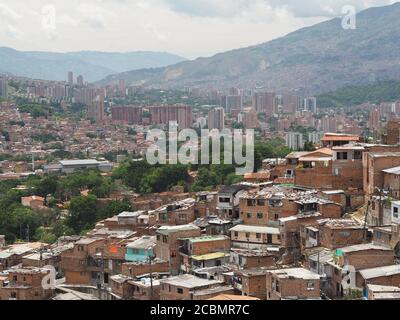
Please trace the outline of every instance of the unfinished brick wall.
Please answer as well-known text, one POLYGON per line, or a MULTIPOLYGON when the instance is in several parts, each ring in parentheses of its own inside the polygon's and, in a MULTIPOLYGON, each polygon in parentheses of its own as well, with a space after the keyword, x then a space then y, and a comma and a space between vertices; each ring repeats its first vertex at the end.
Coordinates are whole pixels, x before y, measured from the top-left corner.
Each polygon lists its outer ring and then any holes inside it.
POLYGON ((283 298, 291 297, 314 298, 320 298, 320 280, 293 279, 283 278, 279 279, 276 275, 269 273, 266 277, 266 284, 267 300, 279 300, 283 298), (279 282, 280 292, 273 290, 273 279, 279 282), (313 286, 313 290, 309 290, 307 289, 313 286))
POLYGON ((168 273, 169 271, 169 264, 166 260, 162 262, 152 263, 151 266, 147 263, 145 264, 123 263, 121 269, 121 273, 124 275, 132 277, 140 276, 141 275, 150 273, 150 271, 154 273, 168 273))
POLYGON ((363 243, 364 239, 364 231, 362 228, 358 229, 345 228, 341 229, 335 229, 328 227, 330 226, 322 225, 319 228, 320 242, 322 246, 332 250, 337 248, 349 246, 363 243))

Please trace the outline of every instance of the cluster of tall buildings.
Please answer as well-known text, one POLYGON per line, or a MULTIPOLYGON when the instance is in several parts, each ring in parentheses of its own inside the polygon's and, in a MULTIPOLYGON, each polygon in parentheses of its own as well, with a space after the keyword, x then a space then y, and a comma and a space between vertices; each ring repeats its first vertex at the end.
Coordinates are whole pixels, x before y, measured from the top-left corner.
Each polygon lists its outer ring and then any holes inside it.
POLYGON ((71 96, 72 90, 71 92, 71 87, 69 85, 54 83, 56 84, 48 84, 42 83, 44 84, 33 84, 29 86, 28 85, 27 92, 30 96, 31 95, 38 97, 42 97, 57 101, 60 101, 65 100, 71 96))
POLYGON ((85 105, 90 105, 96 97, 98 95, 104 93, 100 90, 92 87, 83 87, 85 88, 80 88, 74 91, 74 101, 85 105))
POLYGON ((272 116, 276 111, 277 104, 276 103, 276 94, 273 92, 255 92, 253 95, 253 100, 252 105, 254 110, 258 113, 264 113, 268 116, 272 116))
MULTIPOLYGON (((71 86, 75 85, 74 84, 74 75, 72 71, 69 71, 68 74, 68 84, 71 86)), ((82 75, 79 75, 77 78, 77 85, 79 86, 83 86, 84 84, 84 79, 82 75)))
MULTIPOLYGON (((185 105, 163 105, 161 106, 151 106, 144 109, 148 110, 150 119, 150 123, 156 125, 167 125, 171 122, 176 122, 181 130, 192 127, 192 107, 185 105)), ((143 107, 127 105, 125 106, 113 106, 111 111, 112 115, 112 120, 118 122, 122 122, 130 124, 144 124, 144 116, 143 107)))
POLYGON ((138 106, 132 106, 128 105, 126 106, 113 106, 112 109, 112 120, 115 121, 129 124, 134 125, 140 124, 142 123, 143 113, 143 108, 138 106))
POLYGON ((165 106, 151 106, 147 109, 149 109, 151 119, 151 123, 157 125, 166 125, 170 122, 177 122, 180 129, 190 128, 192 124, 192 108, 187 105, 167 105, 165 106))

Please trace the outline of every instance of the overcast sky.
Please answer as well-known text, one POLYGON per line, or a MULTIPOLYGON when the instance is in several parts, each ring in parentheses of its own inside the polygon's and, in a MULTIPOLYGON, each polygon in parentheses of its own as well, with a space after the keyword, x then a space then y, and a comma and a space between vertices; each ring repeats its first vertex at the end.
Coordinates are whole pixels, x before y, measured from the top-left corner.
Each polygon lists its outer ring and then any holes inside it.
POLYGON ((353 5, 359 10, 374 6, 379 6, 397 2, 389 0, 32 0, 0 0, 0 46, 7 46, 22 50, 59 51, 97 50, 106 51, 166 51, 190 58, 201 56, 208 56, 215 53, 264 42, 286 34, 297 29, 340 15, 344 5, 353 5))

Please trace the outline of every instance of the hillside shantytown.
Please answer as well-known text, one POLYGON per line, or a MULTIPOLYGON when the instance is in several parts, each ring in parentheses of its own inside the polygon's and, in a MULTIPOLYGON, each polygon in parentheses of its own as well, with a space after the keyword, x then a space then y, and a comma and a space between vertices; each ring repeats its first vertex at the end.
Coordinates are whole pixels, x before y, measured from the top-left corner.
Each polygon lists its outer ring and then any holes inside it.
MULTIPOLYGON (((0 300, 110 300, 153 301, 176 300, 204 301, 307 300, 400 300, 400 85, 397 79, 376 79, 380 72, 373 73, 368 84, 362 82, 321 91, 304 87, 287 88, 269 83, 238 82, 235 86, 224 87, 224 81, 189 83, 182 86, 135 81, 115 72, 110 76, 112 81, 88 82, 93 76, 72 70, 62 75, 64 80, 47 80, 0 70, 0 300), (189 163, 150 164, 145 154, 153 144, 146 138, 151 130, 166 130, 172 125, 179 129, 210 130, 254 130, 254 170, 239 176, 235 163, 225 164, 225 147, 221 144, 220 163, 207 164, 189 163)), ((183 315, 184 307, 164 307, 159 301, 154 313, 183 315)), ((263 60, 258 72, 268 72, 267 62, 263 60)), ((170 79, 179 79, 171 68, 170 79)), ((188 146, 189 142, 179 141, 179 147, 188 146)))

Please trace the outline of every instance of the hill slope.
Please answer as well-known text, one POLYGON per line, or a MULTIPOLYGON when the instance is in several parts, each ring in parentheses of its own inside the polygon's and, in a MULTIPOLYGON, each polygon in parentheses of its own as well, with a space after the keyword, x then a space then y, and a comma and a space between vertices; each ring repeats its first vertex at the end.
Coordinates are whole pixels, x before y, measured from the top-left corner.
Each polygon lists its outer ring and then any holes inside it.
POLYGON ((11 73, 15 75, 47 80, 66 80, 68 71, 73 71, 75 76, 82 74, 87 81, 97 81, 111 74, 131 70, 154 67, 162 67, 186 60, 181 57, 167 53, 155 52, 139 52, 115 53, 88 51, 65 53, 43 52, 23 52, 1 46, 0 51, 0 70, 11 73))
POLYGON ((286 36, 263 44, 219 54, 209 58, 202 58, 192 61, 188 61, 164 68, 137 70, 107 77, 101 83, 114 83, 121 77, 129 83, 158 87, 181 87, 185 85, 191 85, 225 87, 233 86, 250 87, 262 85, 275 90, 294 89, 301 89, 313 93, 319 93, 337 89, 349 84, 364 84, 372 77, 378 80, 385 79, 400 79, 400 66, 398 58, 398 53, 400 49, 400 38, 396 35, 400 34, 400 2, 390 6, 373 8, 357 13, 357 30, 344 30, 341 26, 341 19, 337 18, 306 28, 301 29, 286 36))
POLYGON ((336 90, 332 92, 324 93, 317 97, 318 105, 320 107, 340 107, 360 105, 367 102, 378 104, 382 102, 394 102, 400 100, 400 81, 389 80, 391 81, 385 81, 363 86, 350 86, 336 90))

